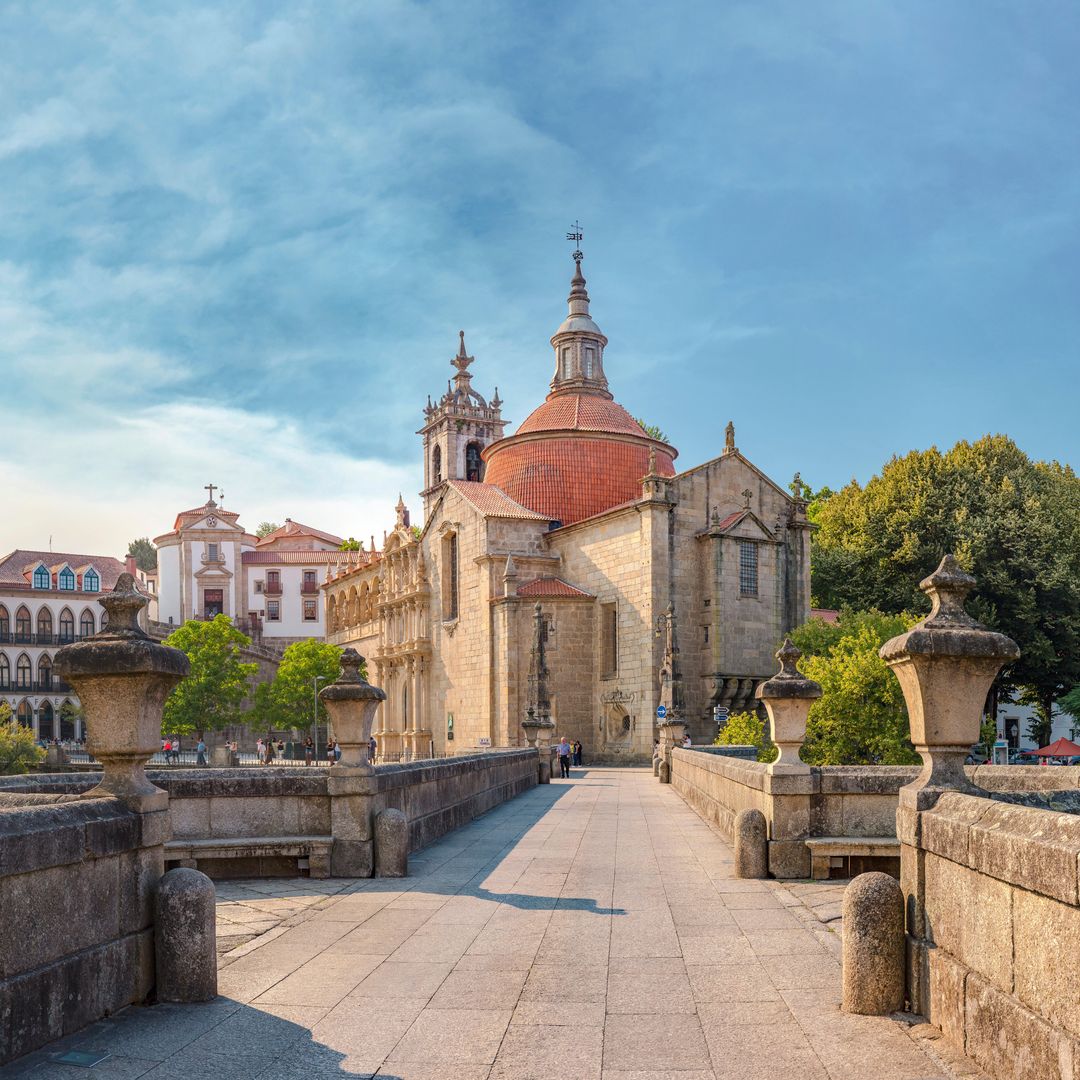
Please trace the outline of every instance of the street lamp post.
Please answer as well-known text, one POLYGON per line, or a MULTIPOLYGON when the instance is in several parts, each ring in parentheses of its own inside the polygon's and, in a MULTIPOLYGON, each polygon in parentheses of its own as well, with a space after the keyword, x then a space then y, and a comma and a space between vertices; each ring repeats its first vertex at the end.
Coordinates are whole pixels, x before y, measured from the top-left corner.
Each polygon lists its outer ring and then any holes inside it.
POLYGON ((317 763, 319 752, 318 742, 318 683, 328 681, 327 677, 319 676, 313 676, 313 728, 314 758, 317 763))

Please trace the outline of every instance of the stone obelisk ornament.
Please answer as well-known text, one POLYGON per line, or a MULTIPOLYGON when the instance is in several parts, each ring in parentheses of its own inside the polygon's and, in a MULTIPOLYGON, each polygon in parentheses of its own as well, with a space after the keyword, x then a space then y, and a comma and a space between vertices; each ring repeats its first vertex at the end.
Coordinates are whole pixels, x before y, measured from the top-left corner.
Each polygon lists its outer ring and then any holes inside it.
POLYGON ((170 691, 189 673, 189 662, 183 651, 155 642, 138 625, 139 614, 150 600, 137 590, 131 573, 121 573, 113 591, 98 599, 108 616, 107 626, 88 639, 62 647, 56 655, 55 670, 74 687, 85 713, 88 749, 103 765, 104 773, 100 783, 83 797, 117 796, 141 812, 166 808, 168 795, 149 781, 143 769, 147 760, 160 746, 163 705, 170 691))
POLYGON ((368 683, 359 672, 364 659, 355 649, 345 648, 340 658, 341 674, 337 680, 323 688, 319 695, 327 709, 334 737, 342 749, 339 767, 362 772, 372 772, 369 748, 375 712, 379 704, 386 699, 386 693, 381 689, 368 683))
POLYGON ((800 760, 799 751, 805 740, 808 713, 814 701, 823 695, 819 684, 805 677, 798 671, 797 664, 802 654, 790 639, 786 639, 775 655, 781 666, 780 671, 757 689, 756 696, 764 704, 772 725, 772 737, 780 751, 778 759, 769 766, 771 773, 808 773, 811 769, 800 760))

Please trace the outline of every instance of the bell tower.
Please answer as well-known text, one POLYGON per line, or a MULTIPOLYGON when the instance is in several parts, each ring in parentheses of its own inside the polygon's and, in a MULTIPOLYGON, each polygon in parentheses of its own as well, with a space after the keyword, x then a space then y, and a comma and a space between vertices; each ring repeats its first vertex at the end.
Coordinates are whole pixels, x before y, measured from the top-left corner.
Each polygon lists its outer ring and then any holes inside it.
POLYGON ((424 488, 422 494, 426 519, 432 503, 447 480, 483 481, 485 466, 480 452, 490 444, 502 438, 507 421, 501 418, 501 401, 496 387, 494 396, 489 403, 472 387, 469 369, 475 358, 467 354, 463 329, 459 334, 459 351, 450 361, 457 373, 448 381, 446 393, 434 403, 429 395, 424 411, 425 423, 418 433, 422 436, 424 460, 424 488))

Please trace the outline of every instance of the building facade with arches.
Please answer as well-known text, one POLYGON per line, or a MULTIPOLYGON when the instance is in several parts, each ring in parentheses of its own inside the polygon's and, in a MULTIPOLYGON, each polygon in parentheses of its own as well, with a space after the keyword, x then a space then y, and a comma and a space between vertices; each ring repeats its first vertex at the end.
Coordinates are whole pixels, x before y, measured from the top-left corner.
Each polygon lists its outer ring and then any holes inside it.
POLYGON ((113 589, 120 574, 135 568, 111 556, 47 552, 19 549, 0 559, 0 699, 10 706, 14 720, 34 732, 36 738, 71 740, 83 738, 83 727, 77 694, 53 673, 56 651, 64 645, 90 637, 103 628, 104 611, 97 602, 102 593, 113 589))
POLYGON ((667 642, 676 646, 668 679, 678 683, 678 703, 694 741, 713 741, 717 707, 734 712, 755 709, 755 688, 775 672, 774 652, 785 634, 810 617, 810 530, 799 474, 786 489, 765 475, 736 447, 734 424, 719 428, 716 456, 686 471, 676 468, 677 448, 655 429, 648 430, 614 399, 606 373, 608 340, 593 319, 578 251, 564 320, 550 340, 556 360, 547 396, 509 436, 497 390, 489 402, 474 389, 463 333, 445 394, 426 403, 422 436, 424 524, 412 529, 402 501, 385 552, 372 553, 325 583, 328 641, 353 646, 368 657, 369 676, 389 694, 376 716, 375 731, 387 753, 455 752, 523 743, 521 723, 534 691, 529 674, 536 605, 540 605, 549 674, 547 684, 557 734, 580 740, 592 757, 639 757, 651 754, 667 642))

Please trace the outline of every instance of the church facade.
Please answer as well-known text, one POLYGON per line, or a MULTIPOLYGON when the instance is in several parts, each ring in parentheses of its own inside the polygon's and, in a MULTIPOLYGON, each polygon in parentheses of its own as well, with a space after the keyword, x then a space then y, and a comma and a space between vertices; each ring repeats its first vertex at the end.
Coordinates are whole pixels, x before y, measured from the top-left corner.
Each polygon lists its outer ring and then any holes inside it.
POLYGON ((676 468, 676 447, 646 432, 613 398, 605 370, 607 339, 593 319, 579 258, 571 284, 568 316, 552 336, 556 370, 547 396, 511 436, 505 436, 498 391, 489 402, 474 388, 463 333, 447 392, 424 409, 424 521, 413 528, 403 501, 383 549, 333 573, 324 585, 328 641, 351 645, 369 658, 369 677, 388 692, 374 727, 384 753, 414 755, 523 744, 522 720, 536 689, 529 670, 536 606, 540 607, 549 673, 547 687, 556 735, 580 740, 592 758, 651 755, 668 632, 677 644, 675 703, 695 741, 713 741, 715 708, 753 709, 755 687, 775 672, 774 652, 783 635, 809 616, 811 531, 804 503, 764 475, 738 450, 730 423, 716 458, 685 471, 676 468))

